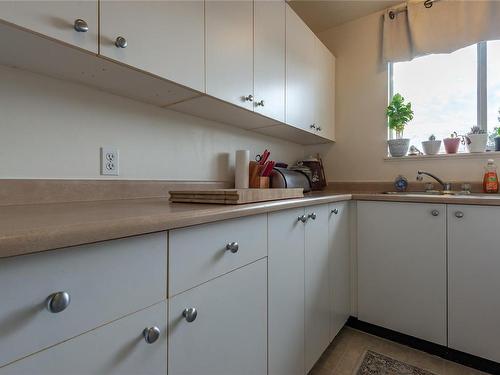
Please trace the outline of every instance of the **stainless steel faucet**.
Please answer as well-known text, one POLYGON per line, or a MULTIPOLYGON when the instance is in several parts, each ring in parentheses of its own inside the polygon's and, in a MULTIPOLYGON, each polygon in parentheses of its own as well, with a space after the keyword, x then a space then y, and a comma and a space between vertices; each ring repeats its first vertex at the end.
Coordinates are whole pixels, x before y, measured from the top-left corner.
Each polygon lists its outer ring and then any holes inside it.
POLYGON ((422 181, 423 179, 423 175, 426 175, 434 179, 435 180, 442 186, 444 192, 445 191, 450 191, 451 189, 451 183, 446 183, 436 176, 428 172, 422 171, 418 170, 420 171, 417 171, 417 175, 416 177, 417 181, 422 181))

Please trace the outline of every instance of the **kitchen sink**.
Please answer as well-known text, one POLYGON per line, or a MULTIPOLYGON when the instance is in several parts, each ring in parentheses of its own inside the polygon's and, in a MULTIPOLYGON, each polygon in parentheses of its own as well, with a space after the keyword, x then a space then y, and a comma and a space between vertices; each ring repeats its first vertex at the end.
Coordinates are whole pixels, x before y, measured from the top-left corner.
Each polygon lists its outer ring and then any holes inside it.
POLYGON ((457 191, 445 191, 431 190, 433 191, 417 192, 406 192, 388 191, 381 193, 384 194, 392 195, 411 196, 419 196, 440 195, 471 195, 471 194, 467 192, 457 191))

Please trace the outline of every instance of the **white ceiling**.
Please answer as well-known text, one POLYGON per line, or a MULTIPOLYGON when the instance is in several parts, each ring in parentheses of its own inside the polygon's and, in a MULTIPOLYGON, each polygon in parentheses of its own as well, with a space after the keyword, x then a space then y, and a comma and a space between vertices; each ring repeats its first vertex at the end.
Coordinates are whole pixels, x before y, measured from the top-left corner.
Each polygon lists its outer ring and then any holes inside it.
POLYGON ((295 11, 315 33, 320 32, 350 21, 370 14, 389 7, 404 2, 400 0, 310 0, 287 0, 295 11))

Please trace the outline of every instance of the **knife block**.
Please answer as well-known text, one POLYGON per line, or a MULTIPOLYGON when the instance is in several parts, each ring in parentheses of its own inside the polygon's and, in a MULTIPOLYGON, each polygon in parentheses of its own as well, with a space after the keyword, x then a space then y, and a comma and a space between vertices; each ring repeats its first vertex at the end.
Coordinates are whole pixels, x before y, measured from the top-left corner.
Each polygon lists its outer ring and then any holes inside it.
POLYGON ((264 168, 264 166, 260 165, 256 162, 251 161, 249 167, 249 187, 252 188, 258 188, 262 189, 269 188, 270 182, 270 178, 268 177, 264 177, 260 176, 264 168))

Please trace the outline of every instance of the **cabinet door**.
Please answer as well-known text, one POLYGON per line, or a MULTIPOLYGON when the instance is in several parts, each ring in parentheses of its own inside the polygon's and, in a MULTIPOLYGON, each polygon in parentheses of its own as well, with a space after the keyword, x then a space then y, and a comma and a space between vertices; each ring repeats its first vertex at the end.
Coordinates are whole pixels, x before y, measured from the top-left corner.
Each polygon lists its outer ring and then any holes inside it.
POLYGON ((306 207, 306 215, 311 215, 306 225, 305 236, 305 356, 306 371, 309 372, 315 363, 329 344, 330 332, 330 307, 329 274, 328 221, 329 212, 328 205, 306 207))
POLYGON ((316 67, 317 65, 315 84, 315 124, 317 133, 329 139, 334 139, 334 127, 335 89, 335 57, 317 37, 316 39, 316 67))
POLYGON ((45 0, 33 1, 7 0, 5 1, 0 1, 0 19, 5 21, 47 36, 95 53, 98 51, 98 5, 97 0, 91 0, 47 1, 45 0), (85 21, 89 29, 85 32, 77 32, 75 29, 75 21, 79 19, 85 21))
POLYGON ((315 60, 315 37, 313 33, 287 3, 286 8, 286 109, 285 113, 286 123, 309 131, 314 124, 315 110, 315 60))
POLYGON ((256 0, 254 3, 254 77, 255 111, 284 123, 285 99, 285 2, 281 0, 276 1, 262 0, 256 0))
POLYGON ((329 238, 330 260, 329 275, 330 273, 330 296, 331 308, 330 341, 334 339, 349 317, 350 313, 350 220, 349 211, 350 207, 348 202, 342 202, 329 205, 329 238))
POLYGON ((305 374, 304 359, 304 308, 305 304, 304 295, 304 236, 305 224, 297 219, 304 214, 304 208, 282 211, 269 214, 268 224, 269 228, 269 257, 268 261, 269 283, 268 287, 269 313, 268 319, 269 323, 269 375, 301 375, 305 374))
POLYGON ((254 106, 253 99, 253 1, 245 0, 234 1, 212 0, 206 0, 205 11, 206 33, 206 92, 210 95, 253 111, 254 106))
POLYGON ((23 359, 0 369, 0 375, 26 375, 30 374, 51 375, 66 375, 70 374, 101 375, 166 375, 166 352, 167 348, 166 331, 166 306, 164 301, 149 308, 123 318, 104 326, 23 359), (143 334, 144 329, 156 326, 160 331, 160 336, 153 344, 146 343, 143 334))
POLYGON ((169 318, 168 373, 172 375, 210 374, 225 375, 239 374, 244 375, 266 375, 267 368, 267 259, 262 259, 176 296, 169 300, 169 318), (196 308, 197 315, 193 321, 189 322, 183 316, 183 311, 187 308, 196 308))
POLYGON ((100 5, 100 23, 101 27, 100 48, 100 53, 105 56, 200 91, 204 91, 204 4, 203 0, 181 1, 159 1, 137 0, 128 1, 112 0, 101 0, 100 5), (118 48, 115 44, 116 38, 120 36, 127 40, 127 48, 118 48))
POLYGON ((500 363, 500 347, 497 340, 500 335, 500 327, 497 320, 500 315, 500 299, 498 295, 500 284, 500 276, 498 270, 500 262, 500 254, 498 241, 500 229, 500 207, 462 206, 449 205, 448 210, 448 310, 449 347, 500 363))
POLYGON ((411 203, 358 202, 358 316, 360 320, 446 346, 446 205, 411 203))

